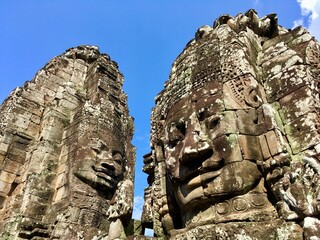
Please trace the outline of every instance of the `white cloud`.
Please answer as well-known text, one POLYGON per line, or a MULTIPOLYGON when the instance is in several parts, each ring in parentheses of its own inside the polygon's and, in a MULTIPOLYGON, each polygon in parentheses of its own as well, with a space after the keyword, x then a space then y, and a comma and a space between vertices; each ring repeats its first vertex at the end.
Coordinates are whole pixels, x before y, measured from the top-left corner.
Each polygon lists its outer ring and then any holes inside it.
POLYGON ((297 19, 299 20, 295 20, 293 23, 293 28, 295 28, 299 26, 303 25, 303 19, 297 19))
POLYGON ((297 0, 301 8, 302 14, 304 16, 309 16, 309 17, 311 21, 319 17, 320 13, 320 0, 297 0))
POLYGON ((142 212, 144 200, 145 199, 141 196, 136 196, 135 195, 134 200, 133 214, 132 218, 135 219, 140 220, 141 218, 142 212))
MULTIPOLYGON (((314 36, 319 40, 320 40, 320 0, 297 0, 298 4, 300 5, 301 11, 302 16, 308 18, 308 25, 307 27, 311 34, 314 36)), ((299 23, 300 25, 302 19, 300 19, 293 22, 294 26, 299 23)))
POLYGON ((312 21, 308 28, 308 29, 313 36, 315 36, 318 41, 320 41, 320 17, 318 17, 318 18, 312 21))

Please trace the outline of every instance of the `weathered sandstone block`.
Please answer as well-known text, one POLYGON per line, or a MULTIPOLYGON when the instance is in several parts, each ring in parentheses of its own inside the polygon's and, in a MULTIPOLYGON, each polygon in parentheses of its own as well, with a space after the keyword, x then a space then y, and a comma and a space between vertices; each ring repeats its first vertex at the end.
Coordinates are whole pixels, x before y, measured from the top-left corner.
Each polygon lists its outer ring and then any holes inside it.
POLYGON ((116 237, 124 237, 126 228, 131 218, 133 197, 133 180, 135 161, 135 150, 131 143, 133 132, 133 121, 128 112, 127 98, 122 90, 123 78, 116 63, 112 61, 108 55, 100 53, 97 47, 81 46, 67 50, 64 54, 54 58, 29 82, 13 91, 0 108, 1 115, 0 120, 0 229, 2 239, 91 239, 95 236, 105 239, 108 235, 116 237))
POLYGON ((142 224, 146 227, 153 226, 156 236, 174 239, 314 239, 320 236, 319 220, 320 212, 320 166, 319 97, 320 45, 302 26, 289 31, 277 24, 277 18, 274 13, 260 19, 253 9, 246 13, 235 16, 223 15, 215 21, 213 27, 207 26, 201 27, 173 64, 169 78, 164 87, 155 100, 156 104, 152 112, 151 153, 145 156, 145 165, 144 170, 149 176, 149 186, 146 190, 145 212, 142 224))

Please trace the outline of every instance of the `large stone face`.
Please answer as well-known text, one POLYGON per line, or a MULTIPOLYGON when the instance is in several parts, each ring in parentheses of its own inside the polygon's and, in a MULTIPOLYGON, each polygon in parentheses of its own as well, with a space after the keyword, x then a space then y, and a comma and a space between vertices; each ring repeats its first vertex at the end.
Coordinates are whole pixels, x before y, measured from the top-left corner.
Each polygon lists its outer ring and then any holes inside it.
POLYGON ((173 64, 169 79, 165 84, 164 89, 156 98, 156 105, 152 111, 151 154, 146 155, 144 171, 149 175, 148 181, 150 185, 146 190, 144 212, 142 220, 145 227, 153 227, 156 236, 177 239, 303 239, 303 234, 307 240, 320 235, 319 221, 320 211, 320 170, 319 99, 320 45, 305 29, 298 27, 290 31, 278 25, 276 14, 271 14, 260 19, 253 9, 244 14, 240 14, 235 17, 225 15, 216 20, 213 27, 203 26, 196 32, 195 39, 191 40, 173 64))
POLYGON ((108 55, 100 53, 96 47, 83 46, 70 49, 60 56, 56 57, 37 73, 34 79, 13 91, 0 108, 1 115, 0 124, 0 160, 1 164, 0 181, 0 225, 1 239, 91 239, 95 236, 105 237, 109 234, 113 238, 126 236, 124 231, 131 218, 133 197, 133 180, 135 161, 135 151, 131 143, 133 132, 133 121, 128 112, 127 98, 122 90, 123 78, 116 63, 112 61, 108 55))

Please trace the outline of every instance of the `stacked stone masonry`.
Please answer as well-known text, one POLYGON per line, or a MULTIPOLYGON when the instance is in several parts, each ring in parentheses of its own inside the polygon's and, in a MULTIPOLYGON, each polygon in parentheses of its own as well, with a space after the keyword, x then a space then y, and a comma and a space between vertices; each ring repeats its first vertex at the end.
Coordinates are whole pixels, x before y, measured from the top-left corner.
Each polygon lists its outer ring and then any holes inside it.
POLYGON ((201 27, 172 65, 172 69, 163 91, 158 94, 151 118, 151 153, 145 156, 145 165, 144 170, 149 176, 149 186, 146 190, 142 226, 153 226, 156 237, 174 239, 318 239, 320 235, 320 139, 319 133, 320 45, 302 26, 289 31, 277 24, 277 18, 274 13, 260 19, 254 9, 234 17, 223 15, 214 22, 213 27, 207 26, 201 27))
POLYGON ((172 65, 172 70, 162 92, 157 95, 151 117, 151 152, 145 155, 143 171, 148 174, 148 186, 145 190, 145 200, 141 222, 132 219, 135 154, 131 141, 133 134, 133 121, 128 112, 127 98, 122 90, 123 78, 116 63, 93 46, 82 46, 70 49, 52 60, 29 82, 14 90, 0 107, 0 239, 109 239, 152 239, 141 234, 147 228, 153 229, 155 239, 320 239, 320 140, 319 130, 320 78, 320 45, 303 27, 287 30, 279 25, 275 13, 259 18, 254 9, 234 17, 224 15, 215 20, 213 26, 202 26, 172 65))
POLYGON ((92 239, 96 236, 106 240, 109 234, 118 237, 125 236, 125 229, 130 222, 133 199, 133 180, 135 161, 135 150, 131 143, 133 132, 133 119, 128 115, 127 98, 122 90, 123 78, 116 63, 112 61, 108 55, 100 53, 96 47, 88 46, 81 46, 67 50, 62 56, 56 57, 37 73, 34 79, 13 91, 1 106, 0 151, 1 172, 0 177, 0 217, 1 239, 92 239))

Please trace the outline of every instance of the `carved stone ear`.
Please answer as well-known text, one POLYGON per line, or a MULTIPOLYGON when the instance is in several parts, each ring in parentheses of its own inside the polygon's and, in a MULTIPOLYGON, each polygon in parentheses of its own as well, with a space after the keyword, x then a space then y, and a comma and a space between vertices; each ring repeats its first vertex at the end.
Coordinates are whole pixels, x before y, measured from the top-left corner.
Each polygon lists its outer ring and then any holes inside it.
POLYGON ((255 87, 250 86, 245 89, 244 96, 245 102, 250 106, 256 108, 263 104, 262 99, 259 90, 255 87))

